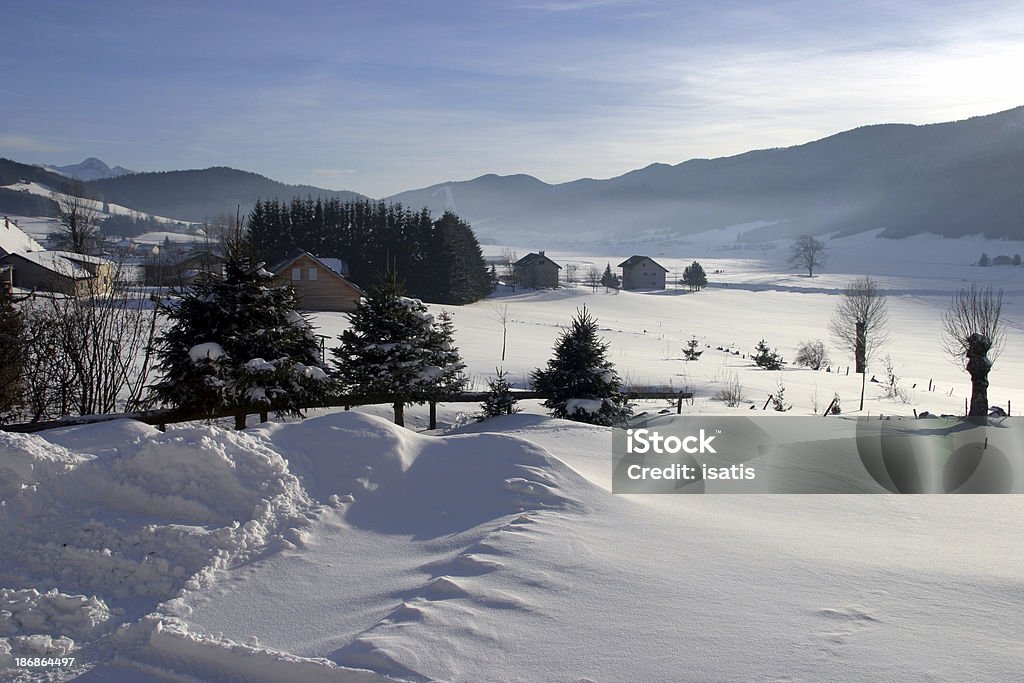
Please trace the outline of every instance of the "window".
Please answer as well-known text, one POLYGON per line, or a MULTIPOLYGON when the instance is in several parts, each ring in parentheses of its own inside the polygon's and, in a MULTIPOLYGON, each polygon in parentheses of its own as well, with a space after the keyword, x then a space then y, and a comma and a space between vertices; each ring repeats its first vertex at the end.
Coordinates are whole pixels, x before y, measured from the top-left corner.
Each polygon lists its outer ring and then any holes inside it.
POLYGON ((308 267, 308 280, 313 281, 317 280, 317 268, 313 267, 308 267))
POLYGON ((293 268, 291 276, 292 281, 301 281, 301 268, 293 268))

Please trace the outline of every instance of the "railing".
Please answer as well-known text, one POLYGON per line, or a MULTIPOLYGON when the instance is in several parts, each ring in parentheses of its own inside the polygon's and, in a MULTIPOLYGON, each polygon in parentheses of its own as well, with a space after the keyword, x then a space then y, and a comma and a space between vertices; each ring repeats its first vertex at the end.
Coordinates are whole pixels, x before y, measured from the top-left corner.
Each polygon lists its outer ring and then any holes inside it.
MULTIPOLYGON (((31 433, 57 428, 62 428, 127 419, 154 425, 162 429, 167 425, 184 422, 232 417, 236 418, 236 425, 245 423, 245 418, 252 414, 259 414, 262 421, 266 421, 268 413, 274 410, 257 406, 239 407, 235 406, 211 412, 175 409, 161 409, 128 413, 63 417, 56 420, 4 425, 0 425, 0 431, 31 433)), ((365 397, 340 396, 315 405, 301 406, 302 410, 316 408, 339 407, 349 408, 364 405, 394 403, 394 397, 383 396, 365 397)), ((681 414, 683 402, 694 397, 692 393, 676 391, 624 391, 625 396, 629 399, 663 399, 676 401, 676 412, 681 414)), ((429 402, 429 429, 436 429, 436 407, 438 403, 478 403, 483 401, 489 392, 464 392, 442 400, 429 402)), ((512 391, 516 399, 544 399, 547 395, 534 391, 512 391)))

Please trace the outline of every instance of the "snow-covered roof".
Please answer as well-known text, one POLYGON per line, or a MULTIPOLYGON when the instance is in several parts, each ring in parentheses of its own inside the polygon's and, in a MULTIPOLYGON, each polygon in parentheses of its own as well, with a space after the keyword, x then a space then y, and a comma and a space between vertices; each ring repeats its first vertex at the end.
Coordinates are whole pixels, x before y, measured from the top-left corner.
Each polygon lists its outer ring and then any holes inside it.
POLYGON ((635 267, 642 264, 647 261, 666 272, 669 270, 662 266, 649 256, 639 255, 633 255, 625 261, 617 265, 618 268, 628 268, 635 267))
POLYGON ((105 259, 70 252, 58 251, 36 251, 34 252, 17 253, 12 255, 26 260, 58 274, 76 279, 83 279, 93 277, 92 272, 83 264, 98 265, 111 262, 105 259))
POLYGON ((0 223, 0 251, 7 253, 19 253, 39 251, 44 251, 44 247, 38 242, 26 233, 14 222, 5 216, 0 223))

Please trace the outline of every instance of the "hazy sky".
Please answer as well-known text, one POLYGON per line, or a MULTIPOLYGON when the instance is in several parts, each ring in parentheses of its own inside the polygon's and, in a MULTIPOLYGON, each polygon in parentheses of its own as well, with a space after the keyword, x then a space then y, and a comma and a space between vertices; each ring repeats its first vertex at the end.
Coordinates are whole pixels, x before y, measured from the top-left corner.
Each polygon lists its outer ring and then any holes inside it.
POLYGON ((431 184, 489 173, 528 173, 548 182, 611 176, 658 161, 667 163, 801 143, 861 125, 884 122, 925 123, 959 119, 1024 105, 1024 2, 803 1, 537 0, 322 2, 175 2, 10 0, 4 3, 0 48, 0 155, 27 162, 74 163, 89 155, 140 171, 227 166, 251 170, 282 181, 358 191, 376 197, 431 184))

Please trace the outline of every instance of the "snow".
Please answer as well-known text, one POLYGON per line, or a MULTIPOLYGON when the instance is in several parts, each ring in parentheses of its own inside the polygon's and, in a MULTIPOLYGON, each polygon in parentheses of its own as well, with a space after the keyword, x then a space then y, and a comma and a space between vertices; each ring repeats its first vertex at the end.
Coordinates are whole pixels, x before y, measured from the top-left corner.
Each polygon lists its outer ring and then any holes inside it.
MULTIPOLYGON (((216 360, 226 355, 224 350, 217 342, 206 342, 191 347, 189 351, 189 357, 194 362, 199 362, 203 360, 216 360)), ((263 359, 256 359, 261 361, 263 359)))
MULTIPOLYGON (((524 412, 427 435, 371 415, 389 406, 315 412, 303 422, 270 423, 239 432, 192 424, 158 430, 130 420, 24 435, 0 434, 0 667, 14 654, 70 653, 78 657, 75 671, 103 680, 317 681, 450 680, 1014 680, 1024 664, 1016 636, 1024 625, 1018 586, 1024 550, 1019 542, 1024 503, 1018 496, 612 495, 609 429, 547 418, 537 401, 522 401, 524 412)), ((747 415, 784 381, 793 416, 822 412, 836 390, 843 398, 843 416, 813 421, 823 439, 850 429, 849 415, 959 412, 970 387, 965 371, 944 358, 937 324, 951 294, 966 281, 991 282, 1005 289, 1006 349, 994 364, 992 402, 1024 406, 1024 290, 1019 269, 971 267, 978 254, 1024 253, 1024 245, 973 240, 877 242, 869 235, 833 241, 830 269, 810 279, 784 269, 785 247, 738 255, 706 234, 675 259, 651 253, 670 270, 700 259, 712 284, 702 292, 593 293, 588 290, 499 292, 510 313, 506 361, 501 361, 502 331, 493 318, 494 299, 459 308, 455 340, 478 387, 501 366, 519 386, 549 358, 559 333, 582 303, 596 316, 618 375, 631 385, 689 387, 696 395, 686 414, 747 415), (861 382, 832 347, 833 373, 792 367, 764 372, 745 357, 762 336, 788 358, 800 339, 828 338, 824 327, 845 282, 866 271, 889 293, 892 343, 887 347, 911 396, 907 404, 885 396, 881 386, 868 382, 864 412, 856 411, 861 382), (751 400, 728 409, 713 393, 735 372, 751 400), (702 358, 684 363, 680 351, 693 334, 701 341, 702 358)), ((320 313, 313 322, 332 337, 346 327, 345 316, 320 313)), ((605 255, 549 252, 555 260, 605 263, 605 255)), ((437 409, 442 425, 476 406, 448 404, 437 409)), ((216 358, 220 347, 200 344, 191 358, 216 358)), ((409 406, 406 419, 415 427, 427 409, 409 406)), ((13 669, 24 681, 44 676, 37 670, 13 669)), ((668 404, 650 401, 637 408, 655 412, 668 404)))
POLYGON ((586 399, 575 398, 567 400, 565 406, 566 414, 573 415, 578 411, 589 414, 594 414, 599 413, 604 406, 604 401, 600 399, 586 399))
POLYGON ((36 251, 43 251, 44 247, 20 228, 16 222, 11 221, 9 217, 4 217, 3 221, 0 225, 0 251, 8 253, 20 253, 36 251))

